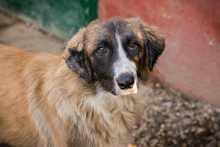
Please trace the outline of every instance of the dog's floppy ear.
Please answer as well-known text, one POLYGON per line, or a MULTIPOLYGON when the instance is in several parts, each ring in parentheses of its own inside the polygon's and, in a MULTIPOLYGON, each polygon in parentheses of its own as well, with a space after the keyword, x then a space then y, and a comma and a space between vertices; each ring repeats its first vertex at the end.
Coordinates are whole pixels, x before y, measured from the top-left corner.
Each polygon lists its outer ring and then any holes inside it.
POLYGON ((85 46, 84 42, 85 44, 84 36, 85 28, 81 29, 80 29, 78 33, 72 37, 73 38, 69 41, 67 46, 66 49, 63 54, 63 58, 64 58, 68 67, 75 72, 81 77, 84 78, 87 83, 90 83, 92 80, 92 69, 90 64, 89 59, 84 48, 85 46))
POLYGON ((80 77, 84 78, 87 83, 90 83, 92 80, 92 69, 90 64, 89 61, 88 56, 87 58, 84 51, 77 52, 79 51, 73 50, 69 50, 70 54, 69 58, 66 61, 67 66, 72 70, 78 74, 80 75, 80 77))
POLYGON ((144 31, 145 39, 146 55, 148 62, 148 66, 150 71, 154 70, 153 69, 153 67, 156 62, 158 58, 162 53, 164 51, 165 45, 165 40, 162 35, 161 35, 156 32, 156 28, 147 26, 146 24, 142 23, 142 24, 144 31))

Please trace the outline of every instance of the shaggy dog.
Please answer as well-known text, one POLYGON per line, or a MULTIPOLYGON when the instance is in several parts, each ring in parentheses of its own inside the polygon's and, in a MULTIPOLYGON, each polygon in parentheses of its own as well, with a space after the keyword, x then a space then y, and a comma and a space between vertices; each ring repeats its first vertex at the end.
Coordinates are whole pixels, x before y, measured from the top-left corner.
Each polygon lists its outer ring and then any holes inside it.
POLYGON ((62 147, 68 146, 79 147, 117 147, 126 146, 130 138, 132 129, 136 122, 144 104, 145 88, 146 83, 156 61, 163 51, 165 46, 165 39, 155 31, 155 28, 148 26, 138 18, 125 19, 119 17, 115 17, 106 20, 98 19, 92 22, 85 28, 80 29, 76 35, 70 40, 63 54, 58 54, 29 52, 22 50, 0 45, 0 141, 7 143, 13 146, 62 147))

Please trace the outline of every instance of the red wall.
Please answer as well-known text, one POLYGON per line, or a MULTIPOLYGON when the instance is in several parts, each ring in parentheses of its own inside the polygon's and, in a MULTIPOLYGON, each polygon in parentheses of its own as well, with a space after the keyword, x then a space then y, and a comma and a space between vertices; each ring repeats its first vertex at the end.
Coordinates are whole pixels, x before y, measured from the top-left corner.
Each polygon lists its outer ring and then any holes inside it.
POLYGON ((156 79, 164 84, 180 90, 183 93, 190 97, 211 103, 220 106, 220 0, 184 0, 184 1, 168 0, 99 0, 99 18, 108 18, 114 16, 119 16, 128 18, 131 17, 136 17, 140 16, 147 23, 158 27, 158 31, 166 37, 166 47, 164 52, 154 70, 154 72, 156 79))

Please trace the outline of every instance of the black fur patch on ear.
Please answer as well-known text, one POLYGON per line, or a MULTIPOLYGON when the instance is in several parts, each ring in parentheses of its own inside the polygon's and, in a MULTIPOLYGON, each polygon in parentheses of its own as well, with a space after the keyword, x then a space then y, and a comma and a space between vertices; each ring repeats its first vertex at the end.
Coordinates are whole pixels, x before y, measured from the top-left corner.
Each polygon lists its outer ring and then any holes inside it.
POLYGON ((148 32, 150 37, 147 38, 147 50, 146 50, 148 62, 148 66, 150 71, 154 70, 153 69, 153 67, 156 62, 158 58, 162 53, 164 51, 165 45, 165 40, 163 37, 159 36, 155 35, 157 34, 152 34, 149 32, 148 32))
POLYGON ((70 55, 68 59, 67 58, 66 63, 68 67, 79 75, 80 75, 80 77, 84 78, 87 83, 90 83, 92 80, 92 70, 88 57, 86 57, 85 53, 83 51, 77 52, 79 51, 71 50, 69 48, 70 55))

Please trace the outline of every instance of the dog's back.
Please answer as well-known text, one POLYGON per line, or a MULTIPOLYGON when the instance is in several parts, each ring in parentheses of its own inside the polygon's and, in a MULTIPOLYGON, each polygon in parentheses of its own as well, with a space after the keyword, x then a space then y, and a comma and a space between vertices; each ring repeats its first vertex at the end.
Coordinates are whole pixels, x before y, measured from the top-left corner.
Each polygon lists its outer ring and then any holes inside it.
MULTIPOLYGON (((0 140, 8 142, 18 142, 19 138, 24 138, 26 133, 23 133, 23 129, 28 131, 30 130, 29 126, 31 123, 28 117, 27 111, 28 105, 28 100, 25 98, 27 94, 24 89, 26 89, 24 82, 24 72, 26 66, 29 61, 35 54, 27 52, 26 51, 17 49, 10 47, 5 46, 0 44, 0 105, 0 140)), ((32 132, 27 132, 27 134, 32 134, 32 132)))
POLYGON ((0 44, 0 141, 7 142, 14 146, 36 146, 39 141, 39 133, 36 129, 36 127, 30 115, 30 101, 29 96, 32 91, 29 91, 30 87, 34 84, 34 80, 41 80, 39 76, 41 71, 44 70, 43 67, 48 70, 50 70, 50 65, 48 65, 48 61, 55 65, 57 58, 61 62, 61 56, 56 56, 52 54, 46 53, 42 53, 28 52, 23 50, 5 46, 0 44), (50 61, 51 57, 56 60, 50 61))

